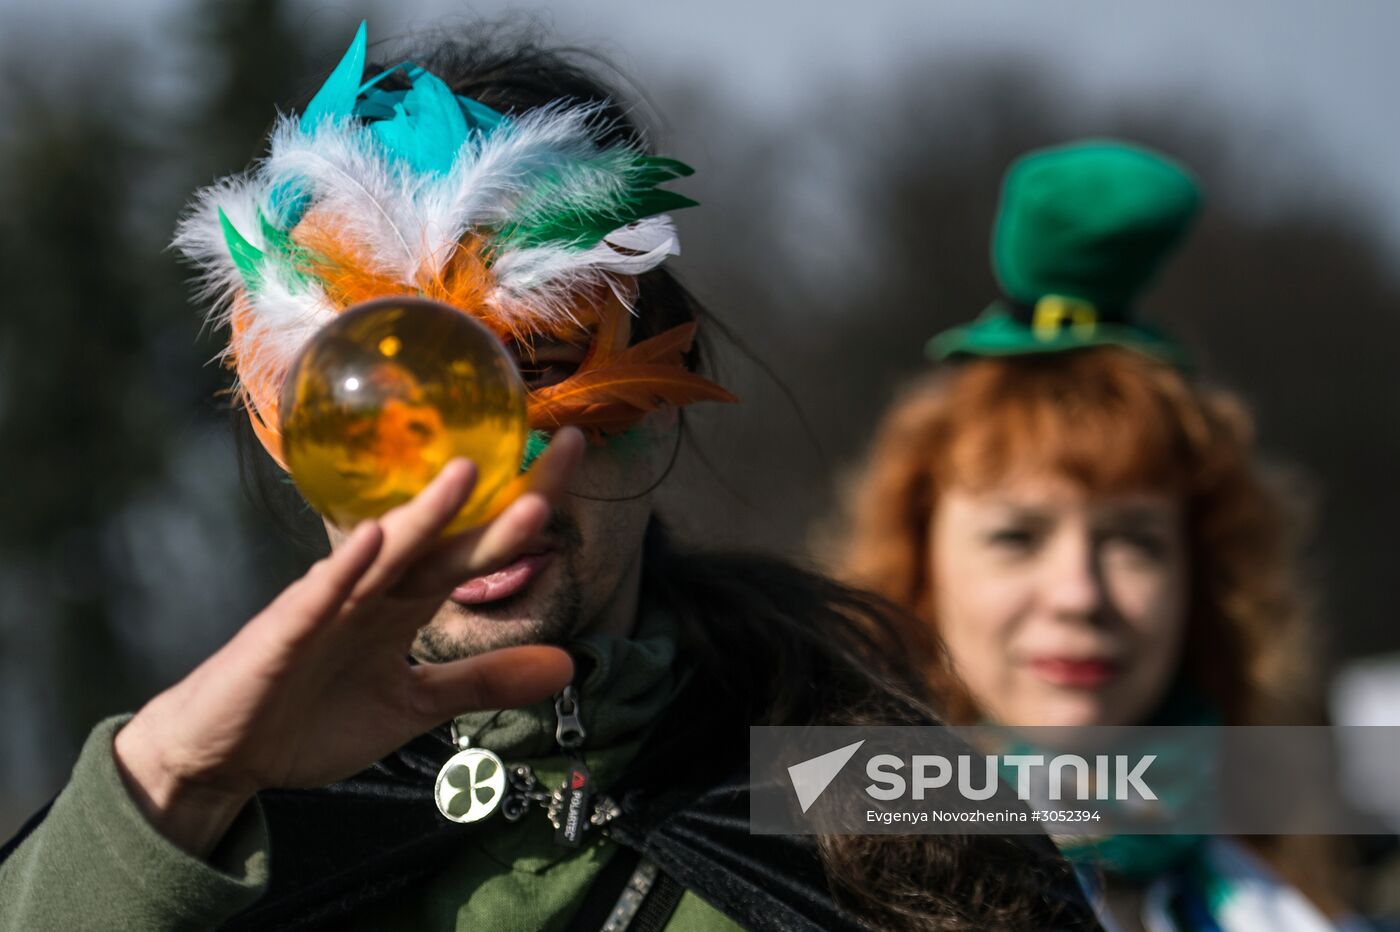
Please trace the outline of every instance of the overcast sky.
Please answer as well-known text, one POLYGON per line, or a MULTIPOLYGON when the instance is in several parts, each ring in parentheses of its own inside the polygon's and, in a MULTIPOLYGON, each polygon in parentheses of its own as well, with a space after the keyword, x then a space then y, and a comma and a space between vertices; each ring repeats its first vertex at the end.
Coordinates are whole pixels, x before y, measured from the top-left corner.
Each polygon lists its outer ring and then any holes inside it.
MULTIPOLYGON (((1035 60, 1048 60, 1072 80, 1086 107, 1115 104, 1146 93, 1172 92, 1298 134, 1289 144, 1315 153, 1363 194, 1400 253, 1400 58, 1394 51, 1400 36, 1400 4, 1390 0, 1181 0, 1169 3, 1086 0, 867 0, 861 3, 775 2, 771 0, 706 0, 702 2, 603 0, 516 4, 451 0, 405 0, 371 22, 372 38, 435 22, 445 15, 521 10, 543 14, 565 39, 601 47, 644 84, 686 78, 705 83, 736 106, 770 113, 810 98, 813 86, 837 81, 874 87, 900 63, 921 56, 1011 51, 1035 60)), ((26 22, 137 30, 157 49, 171 14, 184 5, 180 0, 122 0, 121 4, 50 0, 31 13, 29 0, 0 0, 0 33, 26 22)), ((303 2, 298 5, 307 27, 351 34, 363 5, 343 2, 303 2)))

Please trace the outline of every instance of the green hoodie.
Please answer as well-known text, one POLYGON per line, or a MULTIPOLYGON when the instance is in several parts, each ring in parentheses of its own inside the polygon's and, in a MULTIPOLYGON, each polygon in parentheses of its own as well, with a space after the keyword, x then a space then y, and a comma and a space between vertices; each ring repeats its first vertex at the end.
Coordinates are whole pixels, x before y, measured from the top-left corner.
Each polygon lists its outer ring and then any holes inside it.
MULTIPOLYGON (((265 892, 277 853, 270 851, 263 811, 255 797, 206 861, 185 853, 153 829, 128 794, 113 761, 112 741, 129 714, 102 720, 88 737, 70 779, 45 819, 0 867, 0 928, 29 930, 136 929, 152 931, 210 929, 252 905, 265 892)), ((398 898, 362 915, 346 932, 563 930, 618 845, 595 831, 578 850, 557 846, 543 811, 533 810, 515 824, 495 815, 464 841, 462 851, 412 898, 398 898)), ((583 749, 596 784, 604 792, 624 770, 680 685, 673 620, 662 612, 647 612, 632 639, 590 634, 569 646, 595 663, 580 687, 579 711, 587 734, 583 749)), ((546 786, 562 781, 566 763, 554 741, 555 715, 552 701, 521 709, 459 716, 459 730, 507 761, 529 763, 546 786)), ((669 932, 709 932, 742 928, 688 890, 665 928, 669 932)))

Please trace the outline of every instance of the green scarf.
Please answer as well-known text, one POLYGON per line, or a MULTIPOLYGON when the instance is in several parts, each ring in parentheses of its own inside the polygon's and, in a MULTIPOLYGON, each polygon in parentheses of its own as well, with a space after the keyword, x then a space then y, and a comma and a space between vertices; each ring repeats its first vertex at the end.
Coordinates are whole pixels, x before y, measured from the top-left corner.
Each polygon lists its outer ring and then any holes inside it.
MULTIPOLYGON (((428 928, 519 932, 562 929, 618 846, 595 831, 576 849, 554 844, 554 830, 541 810, 533 808, 518 822, 510 823, 497 813, 480 824, 480 830, 465 838, 461 851, 415 900, 366 918, 357 929, 396 932, 428 928)), ((581 749, 599 792, 606 792, 633 759, 654 724, 678 692, 684 678, 676 663, 677 651, 675 621, 667 612, 644 611, 631 638, 591 634, 566 645, 572 654, 592 664, 579 687, 579 712, 587 735, 581 749)), ((473 743, 497 753, 507 764, 528 763, 545 787, 561 783, 568 764, 555 741, 556 713, 551 699, 520 709, 466 714, 455 719, 460 733, 473 736, 473 743)))
MULTIPOLYGON (((1143 834, 1057 840, 1067 859, 1077 866, 1098 867, 1107 873, 1142 881, 1187 863, 1197 856, 1206 840, 1206 836, 1197 834, 1167 835, 1147 835, 1143 834)), ((1163 801, 1170 807, 1188 804, 1191 796, 1205 789, 1197 776, 1204 772, 1195 757, 1199 749, 1188 740, 1175 745, 1153 742, 1151 750, 1157 754, 1156 769, 1174 774, 1163 801)), ((1163 726, 1211 726, 1220 724, 1220 718, 1211 705, 1191 686, 1181 683, 1171 691, 1149 724, 1163 726)))
MULTIPOLYGON (((1207 836, 1195 834, 1125 834, 1096 836, 1076 835, 1052 836, 1066 858, 1077 867, 1133 880, 1144 880, 1189 863, 1200 852, 1207 836)), ((1158 756, 1152 767, 1160 774, 1166 773, 1162 801, 1169 810, 1180 811, 1181 807, 1197 804, 1208 787, 1209 778, 1200 766, 1200 747, 1188 738, 1172 743, 1150 737, 1150 752, 1158 756)), ((1180 684, 1171 690, 1157 711, 1146 724, 1156 726, 1207 726, 1220 724, 1220 719, 1210 704, 1191 686, 1180 684)), ((1023 745, 1018 753, 1047 753, 1042 750, 1023 745)), ((1098 802, 1102 806, 1111 806, 1112 802, 1098 802)))

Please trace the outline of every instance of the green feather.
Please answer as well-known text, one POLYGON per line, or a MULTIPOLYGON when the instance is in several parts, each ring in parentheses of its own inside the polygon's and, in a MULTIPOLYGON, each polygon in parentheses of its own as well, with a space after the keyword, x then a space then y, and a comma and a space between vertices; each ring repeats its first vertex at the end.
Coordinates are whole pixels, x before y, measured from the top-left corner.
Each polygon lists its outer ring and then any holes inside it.
POLYGON ((699 205, 697 201, 678 193, 660 189, 651 189, 639 192, 630 199, 626 209, 618 213, 619 222, 606 233, 619 226, 652 216, 699 205))
POLYGON ((501 232, 500 241, 515 247, 530 247, 559 242, 568 243, 580 249, 586 249, 598 243, 609 233, 632 222, 666 212, 696 205, 696 201, 674 192, 656 189, 632 192, 611 209, 591 212, 571 211, 558 213, 542 218, 534 224, 520 223, 501 232))
POLYGON ((675 159, 653 156, 645 156, 638 161, 642 169, 638 176, 638 186, 652 187, 677 178, 688 177, 694 174, 694 169, 688 165, 675 159))
POLYGON ((263 253, 246 240, 236 229, 223 210, 219 207, 218 214, 219 221, 231 257, 240 274, 248 290, 256 290, 260 282, 258 266, 263 259, 263 253))
POLYGON ((550 434, 540 430, 531 430, 528 435, 525 449, 520 469, 521 474, 526 472, 546 449, 551 439, 550 434))
POLYGON ((657 185, 694 172, 690 167, 676 160, 651 156, 637 156, 629 174, 629 188, 606 207, 592 210, 558 209, 556 192, 566 186, 559 176, 545 177, 531 192, 522 208, 520 219, 502 229, 498 235, 498 242, 515 248, 527 248, 552 243, 566 243, 582 250, 595 245, 613 230, 644 218, 696 205, 696 201, 674 192, 658 189, 657 185))
POLYGON ((296 248, 289 235, 269 221, 265 214, 259 209, 258 218, 264 242, 270 250, 282 253, 290 253, 296 248))
POLYGON ((277 227, 259 209, 258 217, 267 253, 282 263, 290 273, 290 277, 293 283, 304 286, 310 278, 301 270, 309 264, 307 250, 292 240, 289 233, 277 227))

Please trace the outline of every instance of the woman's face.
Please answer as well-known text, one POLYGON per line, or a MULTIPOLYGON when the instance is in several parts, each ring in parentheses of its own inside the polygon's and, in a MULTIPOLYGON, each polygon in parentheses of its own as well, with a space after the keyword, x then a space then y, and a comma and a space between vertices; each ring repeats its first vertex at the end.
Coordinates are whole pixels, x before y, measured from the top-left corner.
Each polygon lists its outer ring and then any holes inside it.
POLYGON ((935 617, 955 667, 984 715, 995 722, 1025 725, 1105 725, 1137 723, 1149 716, 1170 685, 1181 655, 1188 587, 1182 509, 1177 499, 1160 493, 1089 495, 1069 479, 1041 474, 1007 482, 986 491, 951 489, 941 496, 930 526, 935 617))

